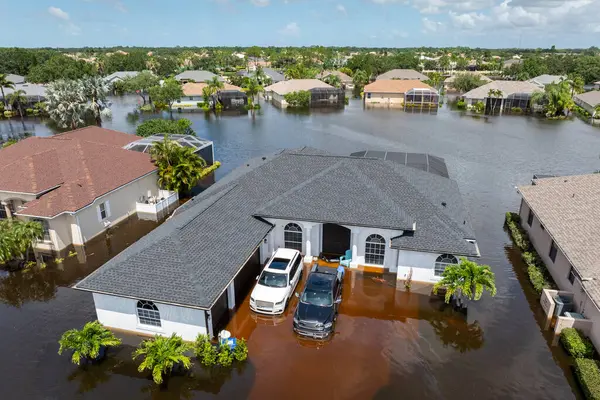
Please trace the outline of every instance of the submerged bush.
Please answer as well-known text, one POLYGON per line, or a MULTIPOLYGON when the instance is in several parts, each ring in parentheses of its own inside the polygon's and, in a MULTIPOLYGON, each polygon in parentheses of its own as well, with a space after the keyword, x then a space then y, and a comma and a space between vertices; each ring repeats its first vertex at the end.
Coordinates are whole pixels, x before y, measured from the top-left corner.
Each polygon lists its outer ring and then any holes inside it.
POLYGON ((466 103, 464 99, 459 99, 456 103, 457 108, 463 110, 467 108, 466 105, 466 103))
POLYGON ((576 358, 591 358, 594 356, 595 350, 593 345, 589 339, 578 330, 574 328, 564 328, 560 334, 560 341, 561 343, 570 355, 576 358))
POLYGON ((233 355, 236 361, 244 361, 247 359, 248 353, 247 343, 246 343, 245 339, 241 338, 241 339, 237 340, 237 344, 235 348, 233 350, 233 355))
POLYGON ((596 361, 589 359, 580 359, 575 359, 575 372, 581 387, 585 395, 586 399, 593 400, 600 400, 600 370, 596 361))
POLYGON ((93 360, 100 357, 102 348, 117 346, 121 344, 121 340, 115 337, 113 333, 106 328, 97 321, 86 323, 82 330, 72 329, 65 332, 59 341, 60 348, 57 354, 62 354, 63 351, 68 350, 73 351, 71 360, 75 365, 80 365, 82 359, 93 360))
POLYGON ((208 335, 199 334, 196 339, 194 346, 194 352, 197 358, 203 366, 213 366, 217 363, 217 359, 218 353, 216 347, 212 345, 208 335))
POLYGON ((233 362, 233 358, 234 360, 233 354, 229 346, 225 345, 221 345, 219 346, 218 357, 218 364, 225 367, 230 367, 233 362))

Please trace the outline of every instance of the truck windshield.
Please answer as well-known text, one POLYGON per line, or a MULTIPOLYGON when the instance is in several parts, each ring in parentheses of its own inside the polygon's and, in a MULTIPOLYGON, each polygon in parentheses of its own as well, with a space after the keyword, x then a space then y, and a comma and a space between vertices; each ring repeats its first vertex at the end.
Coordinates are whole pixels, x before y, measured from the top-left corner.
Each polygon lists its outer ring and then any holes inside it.
POLYGON ((333 304, 332 299, 331 293, 328 292, 311 290, 307 289, 304 292, 301 298, 301 302, 316 306, 327 307, 331 306, 333 304))
POLYGON ((283 288, 287 286, 287 274, 273 273, 274 272, 264 271, 261 275, 259 280, 259 284, 270 287, 283 288))

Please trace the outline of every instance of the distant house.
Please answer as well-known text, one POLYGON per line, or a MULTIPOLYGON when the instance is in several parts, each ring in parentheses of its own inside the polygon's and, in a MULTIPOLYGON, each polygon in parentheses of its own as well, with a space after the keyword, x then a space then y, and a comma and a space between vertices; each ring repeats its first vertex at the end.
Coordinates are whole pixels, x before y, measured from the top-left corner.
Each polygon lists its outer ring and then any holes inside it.
MULTIPOLYGON (((15 91, 23 91, 27 99, 27 103, 22 106, 28 108, 32 107, 35 103, 47 100, 46 99, 46 85, 41 84, 27 83, 14 84, 14 88, 3 88, 4 93, 5 94, 7 102, 11 94, 15 91)), ((2 94, 0 91, 0 102, 4 102, 4 97, 3 99, 2 94)), ((8 107, 12 109, 12 105, 10 103, 8 107)))
POLYGON ((429 77, 417 71, 410 69, 395 69, 390 71, 389 71, 377 76, 376 80, 389 80, 393 79, 402 80, 418 80, 422 81, 430 79, 429 77))
MULTIPOLYGON (((171 109, 179 111, 199 109, 198 104, 201 104, 205 102, 203 91, 204 88, 208 87, 208 83, 202 82, 194 83, 189 81, 182 86, 184 97, 174 102, 171 109)), ((238 93, 238 97, 245 98, 247 99, 246 95, 242 91, 240 87, 227 83, 223 83, 224 85, 223 91, 234 91, 238 93)), ((212 106, 212 102, 214 102, 214 97, 209 100, 209 105, 212 106)))
POLYGON ((593 116, 597 116, 595 115, 599 113, 595 110, 600 104, 600 91, 594 90, 595 91, 584 92, 586 93, 577 94, 573 97, 575 104, 583 108, 593 116))
POLYGON ((587 174, 589 175, 552 177, 533 180, 533 185, 519 186, 518 191, 522 197, 519 213, 521 225, 528 233, 529 239, 558 287, 559 291, 546 291, 542 296, 542 304, 545 308, 559 300, 566 305, 561 309, 555 309, 551 316, 557 320, 555 333, 559 333, 563 327, 575 327, 581 329, 589 336, 596 348, 600 348, 600 270, 597 263, 600 258, 600 218, 598 218, 598 206, 600 202, 600 174, 587 174))
MULTIPOLYGON (((205 82, 210 80, 217 75, 209 71, 197 70, 188 70, 190 71, 185 71, 175 76, 176 80, 182 83, 195 82, 205 82)), ((218 78, 221 81, 225 81, 220 75, 218 78)))
POLYGON ((256 60, 252 59, 248 61, 247 66, 248 70, 251 71, 255 71, 259 67, 266 68, 271 67, 271 61, 266 60, 262 59, 258 59, 256 60))
POLYGON ((14 74, 6 74, 6 79, 14 84, 20 84, 25 83, 25 77, 23 76, 18 75, 14 74))
POLYGON ((536 77, 529 80, 529 82, 536 84, 539 88, 543 90, 545 86, 551 84, 555 84, 567 79, 567 76, 553 75, 544 74, 536 77))
POLYGON ((416 80, 379 79, 364 87, 364 104, 367 106, 379 106, 392 108, 397 107, 402 107, 407 103, 433 103, 437 105, 439 97, 438 92, 430 86, 421 81, 416 80))
POLYGON ((286 94, 299 91, 309 91, 318 88, 323 88, 336 89, 332 86, 317 79, 291 79, 293 80, 283 81, 270 85, 265 88, 265 97, 271 100, 274 105, 280 108, 286 108, 288 105, 284 97, 286 94))
POLYGON ((488 76, 484 75, 479 72, 475 71, 463 71, 455 73, 453 76, 448 77, 444 82, 444 87, 446 91, 455 91, 453 84, 457 76, 463 74, 468 74, 473 75, 479 77, 480 80, 487 83, 493 81, 488 76))
POLYGON ((334 75, 339 77, 344 88, 347 89, 353 89, 354 87, 352 78, 346 74, 342 72, 335 70, 333 71, 324 71, 320 73, 317 75, 317 79, 323 80, 325 78, 330 75, 334 75))
POLYGON ((124 80, 126 78, 132 78, 138 75, 140 71, 119 71, 111 74, 105 77, 104 79, 107 84, 112 85, 117 82, 120 81, 124 80))
POLYGON ((176 195, 159 189, 157 182, 157 169, 148 154, 127 150, 123 147, 137 140, 137 136, 93 126, 49 137, 29 137, 0 151, 0 200, 2 204, 0 218, 15 218, 40 221, 44 229, 44 238, 33 247, 40 253, 52 253, 60 251, 71 245, 82 245, 112 226, 136 213, 138 201, 164 198, 168 201, 176 201, 176 195))
POLYGON ((474 89, 466 93, 461 96, 465 101, 469 108, 479 102, 484 102, 487 110, 495 109, 494 113, 504 111, 508 112, 517 107, 524 111, 531 107, 530 100, 533 93, 541 90, 538 85, 530 82, 516 81, 507 81, 497 80, 474 89), (490 90, 499 90, 502 95, 489 97, 490 90))
MULTIPOLYGON (((184 205, 167 221, 75 285, 74 289, 92 292, 98 321, 109 327, 149 335, 170 335, 175 333, 192 342, 198 334, 216 335, 228 322, 229 310, 239 306, 251 288, 265 261, 279 248, 297 249, 305 256, 305 262, 311 262, 319 256, 331 258, 350 253, 350 268, 366 267, 395 274, 398 281, 423 282, 425 287, 439 281, 446 267, 457 262, 460 256, 479 257, 478 246, 456 182, 437 173, 408 166, 405 153, 394 153, 390 159, 382 159, 363 154, 355 157, 333 155, 316 149, 301 148, 251 160, 184 205), (343 188, 343 195, 331 188, 343 188)), ((444 160, 420 155, 419 159, 441 166, 444 160)))
POLYGON ((520 59, 512 59, 505 61, 503 64, 503 69, 507 69, 514 65, 517 65, 522 63, 523 61, 520 59))
POLYGON ((600 90, 600 81, 596 81, 598 82, 594 82, 593 85, 593 89, 596 90, 600 90))
MULTIPOLYGON (((267 77, 271 80, 271 84, 277 83, 285 80, 285 76, 279 72, 271 68, 263 68, 262 70, 267 77)), ((254 76, 255 70, 254 72, 250 72, 243 70, 237 73, 238 76, 249 77, 254 76)))

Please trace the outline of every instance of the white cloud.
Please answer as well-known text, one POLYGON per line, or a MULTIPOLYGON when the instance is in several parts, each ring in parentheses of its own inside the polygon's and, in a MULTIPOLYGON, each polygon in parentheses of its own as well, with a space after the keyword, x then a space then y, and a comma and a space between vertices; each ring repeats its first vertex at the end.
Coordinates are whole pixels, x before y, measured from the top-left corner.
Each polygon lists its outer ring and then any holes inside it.
POLYGON ((284 28, 279 31, 280 34, 288 36, 299 36, 300 32, 300 28, 296 22, 289 22, 284 28))
POLYGON ((422 17, 423 32, 426 33, 437 33, 443 30, 444 28, 444 24, 438 21, 433 21, 426 17, 424 17, 423 19, 422 17))
POLYGON ((337 4, 336 9, 339 13, 346 15, 347 13, 346 8, 341 4, 337 4))
POLYGON ((468 30, 476 29, 481 26, 485 23, 489 23, 489 17, 483 14, 474 12, 462 14, 458 14, 452 11, 449 12, 450 19, 453 24, 453 26, 459 29, 468 30))
POLYGON ((410 35, 407 32, 398 30, 397 29, 393 29, 391 32, 391 36, 397 38, 406 38, 410 35))
POLYGON ((259 7, 264 7, 269 5, 270 4, 270 0, 251 0, 251 3, 256 6, 259 7))
POLYGON ((123 13, 127 13, 128 11, 128 10, 124 4, 120 1, 116 1, 114 4, 114 8, 123 13))
POLYGON ((48 9, 48 13, 54 17, 67 21, 70 19, 69 14, 61 9, 57 7, 50 6, 48 9))

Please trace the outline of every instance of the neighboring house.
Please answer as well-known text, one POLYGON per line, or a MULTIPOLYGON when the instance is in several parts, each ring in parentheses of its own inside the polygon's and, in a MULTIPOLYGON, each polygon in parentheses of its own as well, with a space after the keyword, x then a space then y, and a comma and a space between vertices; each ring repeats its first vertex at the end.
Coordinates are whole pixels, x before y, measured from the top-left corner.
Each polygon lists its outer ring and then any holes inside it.
POLYGON ((258 59, 256 60, 252 59, 248 61, 247 65, 247 69, 250 71, 256 71, 257 68, 260 67, 264 68, 271 67, 271 62, 263 59, 258 59))
POLYGON ((530 82, 516 81, 507 81, 497 80, 481 86, 470 91, 462 95, 468 107, 472 106, 478 102, 482 102, 486 104, 486 109, 494 108, 497 111, 509 111, 515 107, 525 110, 530 108, 530 98, 533 93, 541 90, 538 85, 530 82), (489 97, 490 90, 500 90, 503 95, 496 97, 489 97))
MULTIPOLYGON (((262 69, 265 75, 271 80, 271 84, 274 84, 285 80, 285 76, 279 72, 271 68, 264 68, 262 69)), ((251 72, 250 73, 244 70, 237 72, 238 77, 239 76, 249 77, 254 76, 255 71, 251 72)))
MULTIPOLYGON (((210 80, 217 75, 209 71, 199 70, 189 70, 181 73, 175 76, 176 80, 182 83, 193 82, 205 82, 210 80)), ((224 81, 222 77, 219 76, 218 78, 220 81, 224 81)))
POLYGON ((342 72, 335 70, 333 71, 324 71, 320 73, 317 75, 317 79, 323 80, 325 78, 330 75, 335 75, 339 77, 344 88, 347 89, 353 89, 354 87, 352 78, 346 74, 342 72))
POLYGON ((600 212, 600 174, 588 174, 590 175, 554 177, 533 180, 533 185, 519 187, 518 190, 522 197, 520 211, 521 225, 529 233, 529 238, 560 290, 570 292, 576 313, 582 314, 585 318, 592 321, 591 329, 585 333, 590 337, 596 348, 600 348, 600 270, 597 263, 600 258, 600 220, 598 216, 600 212))
POLYGON ((429 77, 417 71, 410 69, 395 69, 390 71, 389 71, 377 76, 376 80, 389 80, 393 79, 402 80, 417 80, 424 81, 429 79, 429 77))
POLYGON ((288 105, 284 97, 286 94, 298 91, 309 91, 318 88, 326 88, 334 89, 336 88, 317 79, 290 79, 292 80, 283 81, 273 84, 264 88, 265 98, 270 99, 276 107, 286 108, 288 105))
POLYGON ((240 305, 254 283, 263 263, 280 247, 296 249, 305 255, 305 261, 310 262, 320 255, 332 257, 352 251, 350 268, 368 267, 397 274, 399 280, 409 279, 431 283, 438 281, 446 265, 458 262, 458 256, 479 256, 478 247, 456 183, 444 176, 383 159, 332 155, 315 149, 301 148, 251 160, 184 205, 167 221, 75 285, 75 289, 92 292, 98 320, 106 326, 148 335, 176 333, 191 342, 199 333, 214 336, 228 323, 228 310, 240 305))
POLYGON ((25 77, 19 75, 13 74, 6 74, 6 79, 14 84, 20 84, 25 83, 25 77))
POLYGON ((421 81, 417 80, 389 80, 377 80, 369 84, 364 87, 364 105, 369 106, 398 107, 402 107, 407 103, 438 103, 439 95, 435 89, 421 81), (415 96, 419 97, 417 102, 415 96))
MULTIPOLYGON (((3 88, 3 90, 7 100, 10 99, 10 95, 15 91, 22 90, 27 98, 27 103, 23 105, 25 109, 32 107, 35 103, 47 100, 46 99, 46 85, 30 83, 22 83, 20 84, 15 84, 14 88, 3 88)), ((4 97, 3 99, 2 94, 0 91, 0 102, 4 102, 4 97)), ((12 105, 9 103, 9 109, 12 109, 12 105)))
POLYGON ((567 76, 553 75, 544 74, 536 77, 529 80, 529 82, 536 84, 539 88, 543 90, 544 89, 546 85, 552 84, 556 84, 562 81, 567 79, 567 76))
POLYGON ((600 81, 596 81, 598 82, 594 82, 592 85, 594 90, 600 90, 600 81))
POLYGON ((126 150, 122 147, 140 138, 133 135, 96 127, 88 127, 49 137, 30 137, 0 151, 0 200, 2 207, 0 217, 9 218, 32 219, 41 222, 44 228, 44 239, 34 245, 35 250, 45 253, 60 251, 71 245, 82 245, 115 224, 136 212, 136 203, 141 197, 149 198, 161 196, 157 183, 157 169, 147 154, 126 150))
POLYGON ((457 76, 463 74, 468 74, 473 75, 479 77, 480 80, 486 83, 493 81, 488 76, 484 75, 479 72, 475 71, 460 71, 449 77, 444 81, 444 87, 446 91, 455 91, 453 84, 457 76))
POLYGON ((120 71, 112 73, 104 78, 105 82, 109 85, 114 85, 116 82, 121 81, 127 78, 132 78, 138 75, 140 71, 120 71))
POLYGON ((595 109, 600 103, 600 91, 594 90, 595 91, 584 92, 586 93, 577 94, 573 97, 575 104, 583 108, 593 116, 598 114, 595 109))
MULTIPOLYGON (((208 87, 208 83, 202 82, 196 83, 188 82, 183 85, 182 88, 184 95, 181 99, 174 102, 171 109, 180 111, 198 109, 198 103, 203 104, 205 100, 203 93, 204 88, 208 87)), ((246 96, 239 87, 224 82, 224 88, 219 91, 233 91, 238 93, 239 97, 246 98, 246 96)), ((209 105, 213 105, 214 97, 209 100, 209 105)))
POLYGON ((503 69, 507 69, 514 65, 517 65, 522 63, 523 61, 520 59, 512 59, 505 61, 503 64, 503 69))

